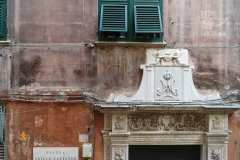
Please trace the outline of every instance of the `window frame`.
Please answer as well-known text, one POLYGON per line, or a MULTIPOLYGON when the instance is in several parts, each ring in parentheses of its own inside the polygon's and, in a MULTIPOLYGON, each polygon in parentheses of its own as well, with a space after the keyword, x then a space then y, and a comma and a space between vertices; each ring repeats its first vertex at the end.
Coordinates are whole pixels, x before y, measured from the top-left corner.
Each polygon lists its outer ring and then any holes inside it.
MULTIPOLYGON (((162 0, 98 0, 98 41, 110 41, 115 42, 113 41, 120 42, 163 42, 163 5, 162 0), (101 15, 101 7, 103 4, 110 5, 127 5, 127 37, 125 38, 110 38, 104 37, 102 36, 103 32, 104 31, 100 31, 101 15), (135 24, 134 9, 134 5, 144 5, 148 6, 150 5, 154 6, 155 5, 159 6, 160 12, 160 18, 161 22, 162 32, 158 33, 158 38, 135 38, 136 35, 135 30, 135 24)), ((145 33, 148 34, 150 33, 145 33)))
POLYGON ((0 16, 0 42, 2 41, 6 41, 7 39, 7 1, 5 0, 0 0, 0 4, 2 12, 1 10, 0 13, 1 13, 0 16))

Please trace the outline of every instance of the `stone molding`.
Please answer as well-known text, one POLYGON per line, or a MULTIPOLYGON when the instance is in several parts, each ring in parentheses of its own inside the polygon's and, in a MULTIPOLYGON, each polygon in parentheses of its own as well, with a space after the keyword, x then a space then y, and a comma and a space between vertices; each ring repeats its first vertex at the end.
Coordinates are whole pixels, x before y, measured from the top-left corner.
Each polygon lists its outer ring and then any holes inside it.
POLYGON ((190 113, 194 114, 195 113, 211 115, 227 115, 234 112, 235 111, 240 108, 240 106, 236 104, 234 104, 225 108, 223 108, 224 104, 221 106, 214 106, 200 105, 202 104, 196 105, 177 105, 173 103, 172 104, 168 104, 150 105, 134 105, 130 103, 127 106, 126 104, 120 105, 121 104, 117 105, 115 103, 111 104, 105 103, 101 103, 103 104, 95 104, 94 110, 95 109, 101 112, 99 113, 116 114, 123 114, 144 113, 154 113, 158 112, 165 114, 180 114, 190 113))

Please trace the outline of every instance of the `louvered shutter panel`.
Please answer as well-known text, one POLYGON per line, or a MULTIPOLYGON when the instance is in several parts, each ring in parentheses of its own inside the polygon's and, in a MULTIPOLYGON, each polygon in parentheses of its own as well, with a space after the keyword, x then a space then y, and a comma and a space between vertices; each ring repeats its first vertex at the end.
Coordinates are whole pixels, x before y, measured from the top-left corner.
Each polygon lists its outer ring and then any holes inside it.
POLYGON ((161 33, 162 31, 162 23, 161 18, 160 7, 157 5, 134 5, 135 26, 135 32, 138 33, 161 33))
POLYGON ((4 128, 3 123, 3 106, 0 105, 0 141, 3 142, 3 133, 4 135, 3 130, 3 126, 4 128))
POLYGON ((0 141, 3 142, 4 141, 3 138, 3 133, 4 135, 3 130, 4 132, 3 127, 4 127, 3 122, 3 106, 0 106, 0 141))
POLYGON ((155 2, 159 3, 161 1, 159 0, 134 0, 134 2, 143 2, 150 3, 154 2, 155 4, 155 2))
POLYGON ((127 5, 107 5, 103 4, 101 7, 100 27, 100 31, 105 31, 122 32, 127 32, 127 5))
POLYGON ((0 142, 0 160, 4 160, 4 144, 0 142))
POLYGON ((101 2, 127 2, 129 0, 101 0, 101 2))
POLYGON ((0 1, 0 38, 3 38, 5 34, 4 31, 4 25, 5 21, 4 23, 5 19, 5 6, 4 1, 0 1))

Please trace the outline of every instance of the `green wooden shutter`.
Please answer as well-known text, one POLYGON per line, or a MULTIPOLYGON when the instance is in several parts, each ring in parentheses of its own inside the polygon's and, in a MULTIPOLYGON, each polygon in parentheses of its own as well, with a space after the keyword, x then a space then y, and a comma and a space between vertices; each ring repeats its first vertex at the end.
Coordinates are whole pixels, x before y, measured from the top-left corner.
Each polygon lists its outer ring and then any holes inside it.
POLYGON ((4 0, 0 0, 0 40, 4 40, 6 37, 6 1, 4 0))
POLYGON ((153 3, 151 2, 156 3, 157 2, 158 3, 161 1, 159 0, 134 0, 134 2, 140 2, 153 3))
POLYGON ((0 105, 0 141, 3 142, 4 141, 3 136, 4 138, 4 132, 3 134, 4 128, 3 130, 4 126, 3 121, 4 123, 3 119, 3 115, 4 117, 3 112, 3 107, 4 106, 0 105))
POLYGON ((6 144, 5 140, 6 141, 4 138, 5 132, 5 106, 0 104, 0 160, 4 160, 5 159, 4 152, 5 154, 4 149, 6 147, 5 142, 6 144))
POLYGON ((4 16, 3 14, 5 13, 3 12, 4 10, 4 3, 0 2, 0 37, 1 37, 5 36, 2 34, 4 33, 3 30, 4 26, 3 28, 4 16))
POLYGON ((129 0, 101 0, 101 2, 127 2, 129 0))
POLYGON ((157 5, 134 5, 134 9, 135 27, 135 32, 138 33, 161 33, 162 31, 162 25, 160 7, 157 5))
POLYGON ((0 142, 0 160, 4 160, 4 144, 0 142))
POLYGON ((100 31, 105 31, 122 32, 127 32, 127 5, 111 5, 103 4, 101 7, 100 27, 100 31))

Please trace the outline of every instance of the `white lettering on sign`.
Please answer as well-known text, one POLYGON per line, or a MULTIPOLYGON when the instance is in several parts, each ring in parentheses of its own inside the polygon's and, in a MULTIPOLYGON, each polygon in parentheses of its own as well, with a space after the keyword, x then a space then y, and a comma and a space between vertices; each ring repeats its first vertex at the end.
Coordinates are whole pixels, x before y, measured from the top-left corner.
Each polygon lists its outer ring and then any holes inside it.
POLYGON ((201 10, 200 17, 199 15, 198 19, 201 25, 201 36, 208 37, 215 37, 219 36, 222 37, 227 35, 225 30, 223 33, 220 29, 220 32, 218 28, 221 28, 221 26, 229 21, 229 17, 223 18, 219 18, 216 11, 205 10, 201 10))
POLYGON ((33 147, 33 160, 79 160, 78 157, 78 147, 33 147))

